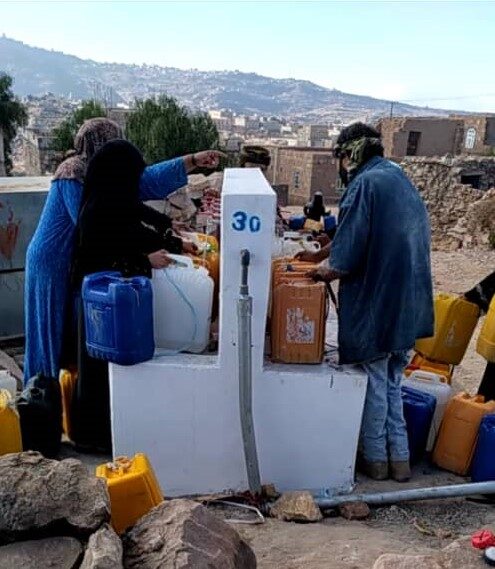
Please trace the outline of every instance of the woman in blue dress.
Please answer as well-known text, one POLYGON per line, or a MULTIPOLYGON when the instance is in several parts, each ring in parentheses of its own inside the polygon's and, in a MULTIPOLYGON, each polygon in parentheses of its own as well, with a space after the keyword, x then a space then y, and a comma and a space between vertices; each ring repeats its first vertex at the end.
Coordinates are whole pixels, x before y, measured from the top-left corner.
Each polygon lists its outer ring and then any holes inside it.
MULTIPOLYGON (((24 369, 25 381, 37 374, 57 378, 62 365, 61 360, 65 333, 69 333, 71 326, 67 327, 72 311, 72 299, 69 294, 70 286, 70 270, 73 253, 75 231, 81 203, 84 178, 88 162, 104 144, 114 139, 122 138, 122 131, 115 122, 104 118, 95 118, 85 122, 74 139, 75 154, 64 161, 55 173, 39 223, 27 251, 25 277, 25 325, 26 343, 24 369)), ((162 199, 187 184, 187 173, 198 167, 215 169, 218 165, 221 153, 214 151, 205 151, 158 163, 145 169, 139 182, 139 197, 141 201, 162 199)))

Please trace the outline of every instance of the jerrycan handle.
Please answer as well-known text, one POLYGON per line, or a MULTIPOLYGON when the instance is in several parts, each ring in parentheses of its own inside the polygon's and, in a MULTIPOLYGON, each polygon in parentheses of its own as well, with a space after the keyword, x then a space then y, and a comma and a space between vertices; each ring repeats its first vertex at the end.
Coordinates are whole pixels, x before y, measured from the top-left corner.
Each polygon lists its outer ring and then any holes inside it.
POLYGON ((472 401, 478 403, 485 403, 485 397, 482 395, 476 395, 472 397, 472 401))
POLYGON ((442 380, 442 376, 439 374, 418 369, 418 370, 413 371, 410 375, 409 379, 414 379, 419 381, 436 383, 439 384, 443 383, 442 380))

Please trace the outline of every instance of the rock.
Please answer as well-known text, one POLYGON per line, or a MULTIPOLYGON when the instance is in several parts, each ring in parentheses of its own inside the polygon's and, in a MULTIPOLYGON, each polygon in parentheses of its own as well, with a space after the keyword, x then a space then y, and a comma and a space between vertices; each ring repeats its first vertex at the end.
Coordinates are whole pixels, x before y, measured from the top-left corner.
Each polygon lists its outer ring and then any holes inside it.
POLYGON ((72 459, 57 461, 44 458, 41 454, 34 452, 25 452, 0 456, 0 544, 38 537, 45 537, 63 534, 86 537, 95 531, 110 518, 110 507, 107 489, 103 480, 90 475, 80 461, 72 459))
POLYGON ((271 516, 283 521, 312 522, 319 522, 322 518, 322 514, 310 492, 298 491, 284 493, 277 501, 271 509, 271 516))
POLYGON ((455 569, 459 568, 466 569, 473 569, 486 567, 480 551, 475 549, 471 545, 471 540, 469 537, 458 539, 442 550, 441 557, 443 569, 455 569))
POLYGON ((341 516, 348 520, 362 520, 368 518, 370 514, 370 510, 368 506, 365 502, 348 502, 350 503, 345 503, 339 506, 339 512, 341 516))
POLYGON ((124 568, 131 569, 256 569, 256 559, 252 550, 233 528, 210 512, 204 506, 189 500, 174 500, 160 504, 139 520, 135 526, 123 536, 124 554, 124 568))
POLYGON ((429 555, 421 555, 417 556, 394 554, 384 554, 377 559, 372 569, 443 569, 438 560, 437 556, 429 555))
POLYGON ((29 569, 72 569, 78 567, 83 550, 82 546, 79 541, 71 537, 54 537, 44 539, 18 542, 0 547, 0 569, 12 569, 16 568, 29 569))
POLYGON ((271 500, 275 500, 279 498, 280 494, 277 490, 274 484, 267 484, 262 486, 262 494, 266 499, 271 500))
POLYGON ((433 555, 417 556, 390 554, 386 554, 379 557, 373 566, 373 569, 459 569, 481 569, 486 566, 482 558, 481 552, 472 548, 470 538, 463 538, 454 542, 445 548, 440 553, 433 555))
POLYGON ((98 531, 91 535, 86 550, 80 569, 123 569, 123 549, 121 540, 115 532, 109 525, 105 524, 98 531))

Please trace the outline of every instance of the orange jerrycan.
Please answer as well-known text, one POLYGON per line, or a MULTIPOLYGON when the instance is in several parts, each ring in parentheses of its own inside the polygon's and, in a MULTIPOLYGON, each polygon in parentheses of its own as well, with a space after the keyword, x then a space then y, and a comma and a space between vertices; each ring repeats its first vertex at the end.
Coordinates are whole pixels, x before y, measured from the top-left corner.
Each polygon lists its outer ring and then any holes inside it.
POLYGON ((419 354, 415 354, 404 373, 407 378, 415 371, 420 370, 436 374, 440 376, 442 381, 444 381, 450 385, 452 381, 452 377, 454 369, 454 366, 450 364, 444 364, 430 361, 419 354))
POLYGON ((324 352, 326 309, 326 289, 323 283, 315 283, 308 279, 294 282, 281 284, 274 289, 273 294, 272 317, 271 321, 272 359, 286 363, 321 363, 324 352))
POLYGON ((0 389, 0 455, 11 453, 22 452, 22 440, 19 416, 15 408, 15 402, 8 390, 4 389, 0 389))
POLYGON ((441 293, 435 297, 435 320, 434 337, 418 340, 415 347, 416 351, 430 360, 443 363, 458 365, 462 360, 477 323, 480 311, 477 306, 457 296, 441 293))
POLYGON ((120 534, 133 525, 144 515, 163 501, 163 495, 151 465, 146 455, 138 453, 131 459, 124 457, 118 457, 113 462, 98 466, 95 475, 106 480, 110 497, 111 509, 111 522, 116 532, 120 534))
POLYGON ((72 438, 71 411, 72 401, 77 381, 77 373, 66 370, 61 370, 59 378, 62 400, 62 423, 63 431, 70 440, 72 438))
POLYGON ((495 401, 484 402, 484 396, 471 396, 465 392, 457 395, 450 401, 445 412, 433 454, 433 462, 442 468, 463 476, 469 472, 472 459, 475 449, 482 418, 486 415, 495 412, 495 401))
POLYGON ((477 344, 477 352, 490 362, 495 362, 495 295, 492 300, 478 339, 477 344))

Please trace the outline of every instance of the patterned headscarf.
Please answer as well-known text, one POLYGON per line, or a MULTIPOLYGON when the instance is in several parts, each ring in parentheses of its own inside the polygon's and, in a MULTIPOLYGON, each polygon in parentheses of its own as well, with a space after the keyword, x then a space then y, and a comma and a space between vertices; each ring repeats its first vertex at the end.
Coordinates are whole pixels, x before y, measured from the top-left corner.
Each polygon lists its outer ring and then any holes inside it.
POLYGON ((86 172, 88 162, 103 145, 112 140, 122 138, 123 134, 119 125, 115 122, 106 118, 95 118, 87 120, 83 123, 75 137, 74 142, 75 155, 71 156, 62 162, 55 172, 54 179, 74 179, 83 183, 86 172))
POLYGON ((335 156, 341 156, 346 155, 349 159, 349 164, 347 168, 350 178, 365 163, 373 157, 376 156, 383 156, 384 150, 381 139, 380 138, 362 137, 357 139, 351 140, 339 146, 335 150, 335 156))
POLYGON ((240 157, 240 163, 241 167, 244 167, 246 163, 250 163, 269 167, 271 159, 269 151, 265 147, 252 145, 250 146, 244 146, 241 152, 240 157))

